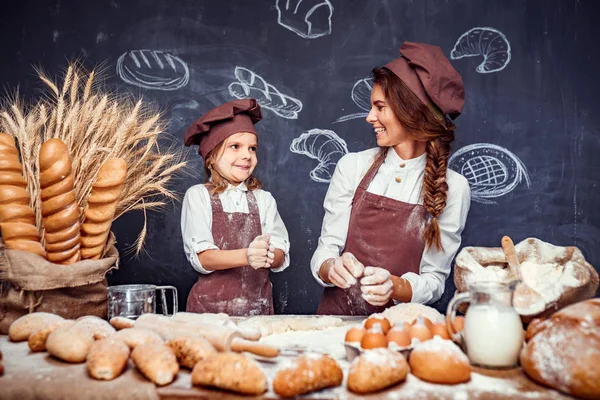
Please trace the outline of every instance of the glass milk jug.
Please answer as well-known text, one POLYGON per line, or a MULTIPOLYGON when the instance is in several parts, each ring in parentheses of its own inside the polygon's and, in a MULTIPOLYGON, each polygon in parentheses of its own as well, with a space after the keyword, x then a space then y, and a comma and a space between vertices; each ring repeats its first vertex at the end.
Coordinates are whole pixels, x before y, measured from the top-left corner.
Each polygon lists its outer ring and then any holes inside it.
POLYGON ((517 281, 505 283, 501 282, 484 281, 486 282, 476 282, 468 286, 469 291, 464 293, 456 294, 448 306, 446 320, 447 328, 453 340, 463 345, 472 364, 480 367, 498 369, 513 368, 518 365, 519 354, 523 344, 524 332, 521 319, 513 306, 513 296, 517 281), (454 320, 458 306, 468 301, 470 305, 466 313, 463 332, 458 334, 454 328, 454 320))

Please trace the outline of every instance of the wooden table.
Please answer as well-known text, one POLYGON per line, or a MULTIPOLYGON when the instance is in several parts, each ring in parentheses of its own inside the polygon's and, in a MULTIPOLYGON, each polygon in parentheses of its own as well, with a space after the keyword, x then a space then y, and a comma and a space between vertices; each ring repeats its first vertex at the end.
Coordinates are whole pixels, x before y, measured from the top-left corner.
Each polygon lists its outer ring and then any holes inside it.
MULTIPOLYGON (((4 354, 4 376, 0 377, 0 400, 53 399, 160 399, 164 400, 187 399, 274 399, 279 398, 270 390, 261 396, 255 397, 242 396, 217 390, 204 389, 191 386, 190 371, 181 370, 176 380, 168 386, 158 388, 148 381, 131 364, 123 375, 110 382, 92 380, 88 377, 85 364, 68 364, 57 360, 44 353, 30 353, 26 342, 11 343, 6 335, 0 335, 0 349, 4 354)), ((367 396, 354 395, 345 389, 345 381, 342 386, 310 394, 303 397, 314 399, 387 399, 391 400, 414 399, 450 399, 454 400, 473 399, 573 399, 556 391, 542 387, 527 379, 520 369, 505 371, 493 371, 474 368, 470 383, 451 386, 431 384, 421 381, 410 374, 405 382, 381 392, 367 396)), ((260 363, 267 375, 271 379, 279 365, 286 357, 276 362, 260 363)), ((348 363, 340 359, 340 363, 346 375, 348 363)))

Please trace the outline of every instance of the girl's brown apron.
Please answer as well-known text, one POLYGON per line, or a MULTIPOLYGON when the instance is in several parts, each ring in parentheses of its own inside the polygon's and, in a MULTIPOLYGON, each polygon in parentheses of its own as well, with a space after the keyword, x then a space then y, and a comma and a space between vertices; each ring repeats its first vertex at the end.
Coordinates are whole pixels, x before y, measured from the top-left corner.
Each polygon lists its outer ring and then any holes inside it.
MULTIPOLYGON (((408 272, 419 273, 420 264, 425 245, 422 235, 426 220, 426 210, 422 205, 403 202, 368 192, 367 188, 383 163, 383 158, 371 167, 358 186, 354 196, 347 238, 343 252, 351 252, 364 265, 384 268, 397 277, 408 272)), ((336 287, 328 287, 324 289, 318 309, 316 314, 341 315, 367 315, 379 312, 393 305, 392 299, 383 307, 372 306, 361 297, 360 285, 357 284, 346 290, 336 287)))
MULTIPOLYGON (((249 266, 244 266, 200 275, 191 290, 187 300, 186 311, 200 313, 226 313, 231 316, 244 316, 268 314, 273 314, 272 286, 269 277, 269 269, 260 269, 256 270, 249 266)), ((246 196, 249 210, 248 214, 239 212, 227 213, 223 211, 223 207, 218 195, 211 196, 212 214, 212 232, 215 245, 222 250, 230 250, 247 248, 254 238, 262 234, 259 211, 256 198, 251 191, 247 191, 246 196)))

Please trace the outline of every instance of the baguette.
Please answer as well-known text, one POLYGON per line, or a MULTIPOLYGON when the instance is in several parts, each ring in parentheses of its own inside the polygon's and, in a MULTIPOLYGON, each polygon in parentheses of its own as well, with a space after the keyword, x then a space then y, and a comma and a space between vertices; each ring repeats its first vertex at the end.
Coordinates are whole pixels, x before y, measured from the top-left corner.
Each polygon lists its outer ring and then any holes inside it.
POLYGON ((92 187, 92 191, 88 199, 88 207, 84 214, 85 218, 81 231, 81 250, 82 258, 87 259, 99 259, 103 254, 109 233, 111 224, 115 214, 118 201, 121 195, 123 186, 127 173, 127 166, 125 160, 118 158, 108 158, 100 169, 96 180, 92 187))
POLYGON ((22 174, 22 167, 19 159, 19 155, 13 138, 5 133, 0 133, 0 228, 6 247, 10 249, 32 252, 45 258, 46 253, 40 242, 40 235, 35 223, 35 215, 30 206, 30 195, 26 188, 26 183, 22 174))
POLYGON ((76 197, 73 186, 72 166, 68 148, 60 139, 52 138, 42 144, 39 154, 40 182, 42 203, 42 215, 45 233, 47 257, 49 261, 65 265, 70 265, 80 260, 79 227, 80 212, 76 201, 76 197))
POLYGON ((112 380, 119 376, 125 369, 127 365, 130 353, 129 347, 122 341, 115 338, 110 337, 96 341, 91 347, 87 356, 87 369, 90 376, 95 379, 102 380, 112 380))

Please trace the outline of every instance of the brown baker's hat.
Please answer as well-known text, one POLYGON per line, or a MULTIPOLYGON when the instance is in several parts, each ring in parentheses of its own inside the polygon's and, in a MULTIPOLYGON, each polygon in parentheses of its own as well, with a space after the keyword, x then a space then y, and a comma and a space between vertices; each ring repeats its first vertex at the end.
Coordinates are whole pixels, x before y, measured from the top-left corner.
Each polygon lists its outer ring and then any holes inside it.
POLYGON ((192 124, 187 130, 184 137, 184 146, 199 145, 198 152, 203 158, 222 141, 237 133, 244 132, 248 132, 257 135, 254 125, 262 119, 261 107, 255 99, 240 99, 228 102, 212 109, 206 113, 192 124))
POLYGON ((462 113, 464 103, 464 86, 461 76, 453 67, 442 51, 440 47, 407 41, 403 43, 399 50, 402 56, 383 66, 398 76, 425 105, 432 103, 439 108, 444 115, 448 115, 453 120, 462 113))

